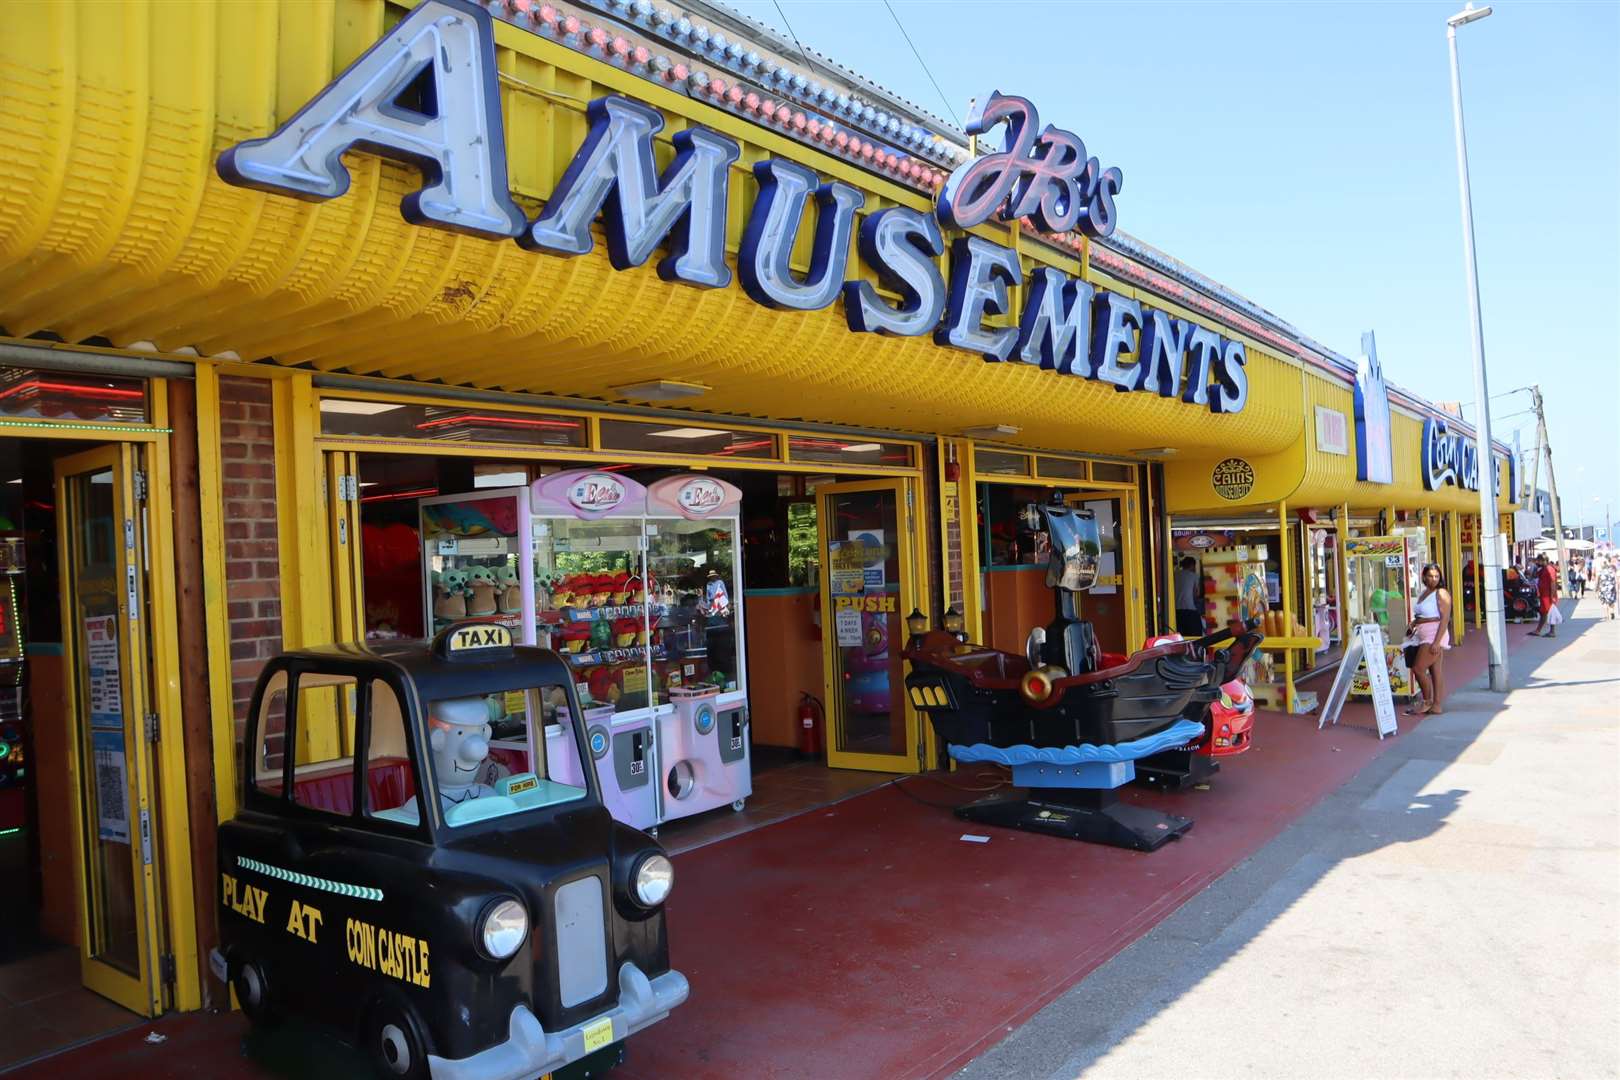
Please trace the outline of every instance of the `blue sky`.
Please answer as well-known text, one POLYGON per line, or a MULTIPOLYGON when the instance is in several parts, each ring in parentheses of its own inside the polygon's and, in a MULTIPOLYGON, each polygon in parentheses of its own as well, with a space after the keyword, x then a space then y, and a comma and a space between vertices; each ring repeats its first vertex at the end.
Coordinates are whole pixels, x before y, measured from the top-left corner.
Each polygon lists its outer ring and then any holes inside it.
MULTIPOLYGON (((1325 345, 1354 356, 1363 330, 1374 329, 1386 377, 1433 400, 1473 401, 1474 392, 1444 19, 1464 3, 1037 3, 892 0, 895 11, 960 118, 969 98, 996 90, 1032 98, 1045 121, 1077 132, 1093 154, 1125 171, 1119 226, 1260 303, 1325 345)), ((1507 0, 1491 16, 1459 30, 1489 378, 1493 396, 1536 381, 1542 386, 1566 518, 1599 521, 1607 504, 1620 513, 1620 2, 1544 3, 1507 0)), ((880 0, 779 0, 728 0, 735 9, 783 32, 783 13, 801 41, 939 116, 950 114, 880 0)), ((1535 442, 1526 393, 1495 400, 1496 437, 1535 442)))

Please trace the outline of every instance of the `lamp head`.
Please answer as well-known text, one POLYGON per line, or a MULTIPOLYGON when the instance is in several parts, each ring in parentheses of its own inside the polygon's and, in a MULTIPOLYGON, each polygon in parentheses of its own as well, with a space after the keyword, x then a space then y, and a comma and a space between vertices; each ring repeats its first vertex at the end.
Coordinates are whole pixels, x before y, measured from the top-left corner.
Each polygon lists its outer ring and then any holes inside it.
POLYGON ((927 617, 914 607, 913 612, 906 617, 907 629, 912 636, 920 636, 928 631, 928 622, 927 617))
POLYGON ((1488 5, 1480 8, 1475 8, 1472 3, 1468 3, 1464 10, 1448 18, 1447 25, 1455 28, 1488 16, 1492 13, 1492 7, 1488 5))

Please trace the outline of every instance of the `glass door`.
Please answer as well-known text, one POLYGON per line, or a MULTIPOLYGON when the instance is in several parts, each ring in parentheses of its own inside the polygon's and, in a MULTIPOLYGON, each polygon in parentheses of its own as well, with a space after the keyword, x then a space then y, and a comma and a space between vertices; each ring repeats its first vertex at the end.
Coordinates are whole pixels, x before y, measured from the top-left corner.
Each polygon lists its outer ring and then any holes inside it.
POLYGON ((364 603, 364 568, 359 497, 359 479, 356 453, 339 451, 325 453, 325 481, 334 604, 334 640, 338 642, 357 642, 365 639, 367 628, 364 603))
POLYGON ((85 986, 142 1015, 156 1015, 162 1008, 156 958, 160 955, 152 760, 144 720, 151 708, 147 674, 144 527, 134 488, 133 447, 119 444, 59 459, 56 468, 65 642, 68 650, 70 716, 74 731, 75 845, 79 866, 81 975, 85 986))
POLYGON ((903 691, 903 661, 900 654, 906 639, 905 616, 918 604, 916 544, 907 480, 829 484, 818 488, 825 695, 828 731, 828 762, 832 767, 910 773, 921 769, 917 716, 903 691))

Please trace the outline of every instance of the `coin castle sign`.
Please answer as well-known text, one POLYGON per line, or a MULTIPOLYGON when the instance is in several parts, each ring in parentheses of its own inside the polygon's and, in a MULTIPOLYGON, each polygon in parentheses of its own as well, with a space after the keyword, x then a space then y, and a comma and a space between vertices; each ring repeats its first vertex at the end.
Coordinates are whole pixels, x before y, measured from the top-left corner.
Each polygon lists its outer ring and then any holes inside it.
MULTIPOLYGON (((865 193, 797 162, 771 156, 751 166, 757 188, 736 257, 736 276, 748 297, 767 307, 810 312, 840 303, 851 332, 933 337, 937 344, 978 354, 988 361, 1021 363, 1225 413, 1240 412, 1249 399, 1245 346, 1210 329, 1044 265, 1026 275, 1014 249, 970 231, 990 221, 1027 221, 1035 230, 1106 237, 1114 231, 1122 173, 1089 156, 1080 137, 1052 126, 1041 128, 1035 106, 1020 97, 992 94, 974 107, 968 129, 977 135, 1005 123, 1004 149, 967 161, 948 178, 932 214, 902 205, 864 214, 865 193), (789 259, 811 204, 815 220, 809 271, 795 272, 789 259), (898 302, 883 296, 850 265, 851 248, 898 302), (1010 298, 1019 285, 1027 298, 1013 326, 986 325, 1012 314, 1010 298), (942 225, 952 230, 948 279, 939 262, 947 245, 942 225)), ((699 288, 726 288, 733 282, 726 247, 729 183, 742 148, 727 135, 695 124, 673 134, 674 158, 659 172, 653 142, 666 123, 658 110, 623 96, 606 96, 588 104, 589 131, 539 215, 530 221, 509 193, 491 16, 468 0, 425 0, 274 133, 224 150, 216 167, 226 182, 317 201, 344 195, 350 183, 341 155, 357 148, 420 168, 425 185, 402 200, 402 214, 415 224, 493 238, 510 238, 529 249, 569 258, 591 252, 598 221, 614 269, 640 267, 659 255, 655 271, 668 282, 699 288)))

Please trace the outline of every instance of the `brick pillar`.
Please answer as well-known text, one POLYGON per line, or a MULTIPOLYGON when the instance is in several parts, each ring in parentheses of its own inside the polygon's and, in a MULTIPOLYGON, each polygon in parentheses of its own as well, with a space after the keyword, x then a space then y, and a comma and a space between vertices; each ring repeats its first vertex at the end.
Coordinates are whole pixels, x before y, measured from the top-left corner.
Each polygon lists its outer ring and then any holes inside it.
POLYGON ((282 649, 282 641, 272 401, 269 381, 242 377, 220 378, 223 523, 226 549, 226 594, 229 622, 233 713, 240 742, 254 684, 266 661, 282 649))

